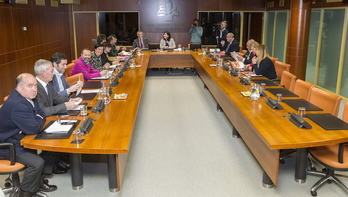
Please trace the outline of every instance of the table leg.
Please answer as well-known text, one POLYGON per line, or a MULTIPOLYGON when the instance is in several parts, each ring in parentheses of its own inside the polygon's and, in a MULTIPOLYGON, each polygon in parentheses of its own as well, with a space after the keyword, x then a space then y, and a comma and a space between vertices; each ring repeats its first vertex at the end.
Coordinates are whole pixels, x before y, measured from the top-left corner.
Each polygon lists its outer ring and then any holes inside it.
POLYGON ((232 137, 235 138, 240 138, 240 135, 235 127, 232 125, 232 137))
POLYGON ((72 188, 75 190, 79 190, 83 188, 83 178, 82 163, 81 154, 76 153, 72 153, 70 154, 71 170, 72 188))
POLYGON ((296 160, 295 177, 295 181, 299 183, 305 183, 306 179, 307 172, 306 171, 307 166, 308 152, 308 148, 301 148, 297 150, 296 160))
POLYGON ((267 188, 271 188, 275 185, 274 184, 270 178, 269 178, 268 174, 264 171, 263 172, 263 178, 262 183, 263 187, 267 188))
POLYGON ((108 154, 107 156, 108 164, 108 173, 109 187, 109 191, 112 192, 116 192, 120 189, 118 188, 117 187, 117 178, 116 173, 117 175, 116 168, 116 155, 112 154, 108 154))

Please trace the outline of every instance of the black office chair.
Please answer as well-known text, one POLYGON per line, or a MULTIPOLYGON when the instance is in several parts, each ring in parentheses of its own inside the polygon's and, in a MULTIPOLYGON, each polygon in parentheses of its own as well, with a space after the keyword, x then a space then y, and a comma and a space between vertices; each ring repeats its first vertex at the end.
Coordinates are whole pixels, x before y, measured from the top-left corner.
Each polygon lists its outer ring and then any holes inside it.
POLYGON ((348 188, 335 176, 339 176, 348 178, 347 176, 335 174, 335 170, 342 171, 348 171, 348 155, 344 153, 348 153, 348 142, 329 146, 318 147, 312 148, 309 151, 310 155, 321 164, 325 166, 325 169, 322 171, 313 171, 311 170, 307 171, 308 174, 324 176, 312 186, 310 190, 312 196, 317 196, 317 189, 321 186, 326 182, 330 183, 333 181, 336 183, 348 193, 348 188))
POLYGON ((12 143, 0 143, 0 147, 8 147, 10 151, 10 155, 9 160, 0 160, 0 174, 9 174, 9 178, 5 179, 5 184, 4 193, 10 193, 9 197, 13 197, 18 196, 20 188, 20 182, 18 172, 22 171, 26 169, 26 166, 22 164, 15 161, 16 156, 14 144, 12 143), (12 175, 12 179, 10 178, 12 175))

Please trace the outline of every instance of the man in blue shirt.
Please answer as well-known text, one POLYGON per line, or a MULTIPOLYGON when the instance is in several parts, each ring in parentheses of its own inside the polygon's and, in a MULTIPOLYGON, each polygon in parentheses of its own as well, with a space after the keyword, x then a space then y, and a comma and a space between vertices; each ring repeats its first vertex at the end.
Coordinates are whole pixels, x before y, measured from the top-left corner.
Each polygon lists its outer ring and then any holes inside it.
POLYGON ((201 41, 201 37, 203 34, 203 29, 200 25, 199 27, 199 21, 198 19, 194 19, 190 29, 189 28, 189 33, 191 36, 191 43, 199 43, 200 45, 201 41))

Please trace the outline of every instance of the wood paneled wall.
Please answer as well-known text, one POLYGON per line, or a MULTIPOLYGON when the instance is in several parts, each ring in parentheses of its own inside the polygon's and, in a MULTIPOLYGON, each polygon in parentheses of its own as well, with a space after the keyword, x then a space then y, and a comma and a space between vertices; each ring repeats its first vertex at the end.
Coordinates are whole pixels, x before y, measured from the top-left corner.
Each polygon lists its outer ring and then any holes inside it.
MULTIPOLYGON (((267 11, 278 10, 290 10, 291 0, 266 0, 266 9, 267 11), (284 5, 281 4, 283 3, 279 3, 283 1, 284 3, 284 5), (269 5, 274 5, 270 7, 269 5)), ((346 5, 341 2, 327 3, 326 0, 302 0, 305 1, 311 1, 312 3, 312 8, 319 8, 338 7, 344 7, 348 6, 348 5, 346 5)))
POLYGON ((39 59, 50 59, 51 55, 56 52, 61 52, 67 54, 69 61, 71 58, 71 53, 73 48, 70 34, 71 26, 68 6, 59 4, 59 7, 51 7, 50 0, 46 0, 46 6, 35 6, 35 0, 28 0, 28 4, 24 5, 22 4, 10 5, 6 3, 0 3, 0 27, 1 31, 0 42, 0 78, 2 87, 0 90, 0 104, 3 103, 3 97, 11 93, 11 92, 15 87, 15 78, 21 73, 26 72, 34 74, 33 65, 39 59), (28 30, 22 30, 25 26, 28 30))

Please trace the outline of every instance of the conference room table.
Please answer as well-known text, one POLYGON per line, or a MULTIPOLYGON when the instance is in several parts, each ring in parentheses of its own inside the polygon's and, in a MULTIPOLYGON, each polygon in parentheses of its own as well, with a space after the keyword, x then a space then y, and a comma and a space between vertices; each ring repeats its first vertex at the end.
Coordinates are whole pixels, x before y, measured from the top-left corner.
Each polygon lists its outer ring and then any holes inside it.
MULTIPOLYGON (((188 67, 194 68, 206 87, 214 97, 219 107, 223 110, 233 127, 233 134, 239 134, 264 170, 263 175, 264 186, 277 185, 278 181, 280 150, 298 148, 296 159, 295 178, 298 182, 305 181, 308 148, 318 146, 329 145, 348 141, 348 132, 344 130, 326 130, 310 120, 305 120, 312 125, 312 129, 302 129, 297 127, 287 119, 288 112, 296 112, 296 110, 282 102, 283 110, 273 109, 266 104, 267 99, 263 97, 255 101, 243 96, 240 92, 250 90, 251 85, 241 85, 238 77, 234 77, 222 68, 213 67, 209 65, 215 63, 209 56, 203 56, 197 52, 188 51, 163 53, 162 52, 148 52, 142 52, 143 55, 135 57, 136 64, 142 67, 134 69, 128 69, 119 81, 119 85, 113 88, 113 94, 128 93, 128 98, 124 100, 112 100, 99 115, 89 111, 89 116, 96 120, 92 129, 87 135, 83 136, 84 142, 80 144, 71 144, 72 136, 68 139, 35 140, 33 136, 27 136, 20 142, 26 148, 50 151, 70 153, 71 157, 71 167, 72 185, 75 190, 83 187, 83 174, 81 164, 81 154, 106 154, 108 159, 109 190, 113 192, 120 189, 130 147, 137 113, 147 70, 151 62, 161 67, 165 62, 166 58, 160 58, 154 63, 155 59, 149 60, 154 56, 186 56, 188 67)), ((93 101, 88 101, 88 106, 94 106, 97 102, 95 97, 93 101)), ((77 116, 73 118, 83 120, 84 117, 77 116)), ((275 97, 266 91, 269 97, 275 97)))

